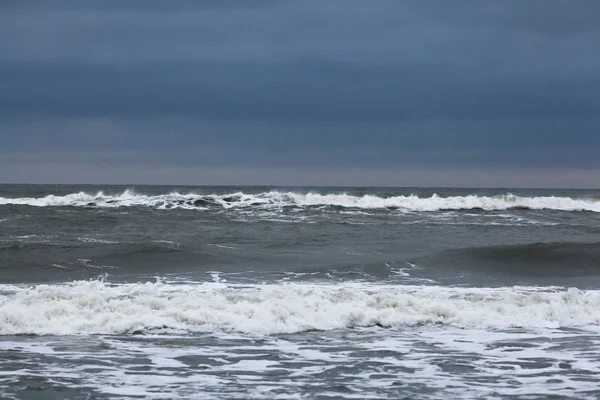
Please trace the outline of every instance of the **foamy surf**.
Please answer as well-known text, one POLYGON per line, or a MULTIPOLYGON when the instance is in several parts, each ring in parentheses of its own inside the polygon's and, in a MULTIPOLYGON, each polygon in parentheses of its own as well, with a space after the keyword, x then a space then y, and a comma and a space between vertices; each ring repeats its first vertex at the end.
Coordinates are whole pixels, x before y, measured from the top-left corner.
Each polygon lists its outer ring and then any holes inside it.
POLYGON ((443 325, 461 328, 500 329, 518 327, 535 328, 591 327, 600 325, 600 291, 583 291, 575 289, 499 288, 461 288, 369 285, 348 283, 342 285, 284 284, 235 286, 220 283, 184 284, 153 283, 112 285, 99 281, 80 281, 67 284, 24 287, 0 285, 0 334, 70 335, 75 334, 117 334, 139 332, 190 333, 224 331, 266 335, 317 330, 329 331, 338 329, 376 326, 399 329, 427 325, 443 325))
POLYGON ((289 206, 302 207, 329 206, 360 209, 398 209, 406 211, 415 211, 430 212, 444 210, 473 210, 477 209, 491 211, 516 209, 600 212, 600 200, 593 198, 562 197, 550 196, 524 197, 511 194, 492 196, 471 195, 442 197, 435 194, 429 197, 420 197, 415 195, 383 197, 373 195, 355 196, 343 193, 338 194, 301 193, 272 191, 255 194, 235 193, 220 195, 215 194, 173 193, 154 195, 139 194, 131 190, 127 190, 117 195, 110 195, 100 192, 93 194, 81 192, 60 196, 52 195, 36 198, 8 198, 0 197, 0 205, 24 205, 36 207, 94 207, 107 208, 130 207, 149 207, 161 209, 204 209, 208 207, 237 208, 253 207, 270 209, 289 206))

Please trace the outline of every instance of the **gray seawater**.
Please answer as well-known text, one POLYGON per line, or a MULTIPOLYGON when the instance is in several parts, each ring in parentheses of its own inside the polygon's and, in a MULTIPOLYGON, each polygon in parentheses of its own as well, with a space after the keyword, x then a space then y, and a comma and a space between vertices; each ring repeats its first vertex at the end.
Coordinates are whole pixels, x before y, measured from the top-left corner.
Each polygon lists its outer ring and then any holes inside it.
POLYGON ((399 398, 422 399, 461 398, 600 398, 600 191, 565 190, 332 188, 1 185, 0 190, 0 399, 236 398, 399 398))

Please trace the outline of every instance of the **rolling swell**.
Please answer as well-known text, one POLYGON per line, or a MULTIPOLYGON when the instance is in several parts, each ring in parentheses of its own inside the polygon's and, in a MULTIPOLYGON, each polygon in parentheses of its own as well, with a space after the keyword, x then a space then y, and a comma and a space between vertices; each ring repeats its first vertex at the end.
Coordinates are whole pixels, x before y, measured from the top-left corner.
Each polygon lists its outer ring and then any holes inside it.
POLYGON ((35 198, 31 197, 13 198, 0 197, 0 205, 15 205, 35 207, 80 207, 105 208, 142 207, 166 210, 171 209, 188 209, 192 210, 253 208, 264 209, 284 209, 289 207, 310 208, 321 208, 326 210, 353 209, 396 209, 409 212, 421 212, 475 210, 493 211, 498 210, 544 210, 600 212, 600 200, 593 197, 564 197, 548 196, 526 197, 509 194, 491 196, 473 195, 441 197, 435 194, 429 197, 421 197, 414 195, 406 195, 383 197, 371 194, 357 196, 344 193, 334 194, 283 192, 275 191, 256 193, 205 194, 189 193, 185 194, 174 192, 157 195, 140 194, 130 190, 117 195, 108 195, 101 192, 94 194, 79 192, 61 196, 51 195, 35 198))
POLYGON ((600 243, 554 242, 556 243, 536 243, 479 247, 472 247, 463 249, 443 251, 440 255, 446 265, 467 269, 477 269, 527 277, 563 277, 600 276, 600 243))
POLYGON ((213 261, 214 257, 207 250, 166 242, 127 242, 123 243, 109 242, 87 242, 69 240, 62 243, 5 243, 0 246, 0 275, 4 282, 15 281, 39 282, 44 280, 53 281, 60 278, 80 279, 93 277, 105 272, 115 275, 127 275, 141 273, 167 273, 184 268, 193 268, 213 261))

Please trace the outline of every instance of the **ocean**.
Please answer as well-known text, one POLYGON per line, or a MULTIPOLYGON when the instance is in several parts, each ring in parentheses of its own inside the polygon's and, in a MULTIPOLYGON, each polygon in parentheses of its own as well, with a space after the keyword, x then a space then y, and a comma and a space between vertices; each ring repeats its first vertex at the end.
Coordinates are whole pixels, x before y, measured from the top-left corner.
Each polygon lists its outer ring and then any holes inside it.
POLYGON ((527 399, 600 399, 600 191, 564 190, 227 187, 0 185, 0 399, 300 399, 403 399, 494 398, 527 399))

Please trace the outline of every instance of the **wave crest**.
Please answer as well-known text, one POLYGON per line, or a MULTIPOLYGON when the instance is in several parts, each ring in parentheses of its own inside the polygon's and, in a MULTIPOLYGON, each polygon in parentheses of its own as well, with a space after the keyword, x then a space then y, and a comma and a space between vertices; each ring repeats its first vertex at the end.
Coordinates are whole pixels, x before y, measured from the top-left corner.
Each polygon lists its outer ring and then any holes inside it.
POLYGON ((30 288, 0 285, 0 335, 35 334, 41 335, 102 334, 153 331, 186 333, 220 331, 233 331, 257 334, 271 334, 375 326, 397 328, 420 325, 437 324, 471 328, 507 328, 514 327, 545 328, 587 326, 600 324, 600 291, 581 291, 577 289, 546 291, 530 288, 467 289, 461 288, 360 285, 335 286, 299 284, 280 284, 237 287, 214 283, 183 285, 158 283, 111 285, 98 281, 80 281, 61 285, 41 285, 30 288))
POLYGON ((161 209, 204 209, 212 207, 231 208, 244 208, 248 207, 265 208, 298 207, 334 207, 364 209, 395 209, 426 212, 448 210, 502 210, 517 209, 540 210, 582 211, 600 212, 600 200, 592 198, 581 198, 546 196, 534 197, 524 197, 508 194, 493 196, 480 196, 474 195, 442 197, 434 194, 430 197, 420 197, 415 195, 403 196, 381 197, 374 195, 355 196, 346 194, 337 194, 301 193, 272 191, 255 194, 248 194, 240 192, 222 195, 212 194, 183 194, 175 192, 161 195, 146 195, 127 190, 118 195, 107 195, 102 192, 91 194, 81 192, 60 196, 50 195, 38 198, 0 198, 0 205, 24 205, 38 207, 96 207, 107 208, 130 207, 151 207, 161 209))

